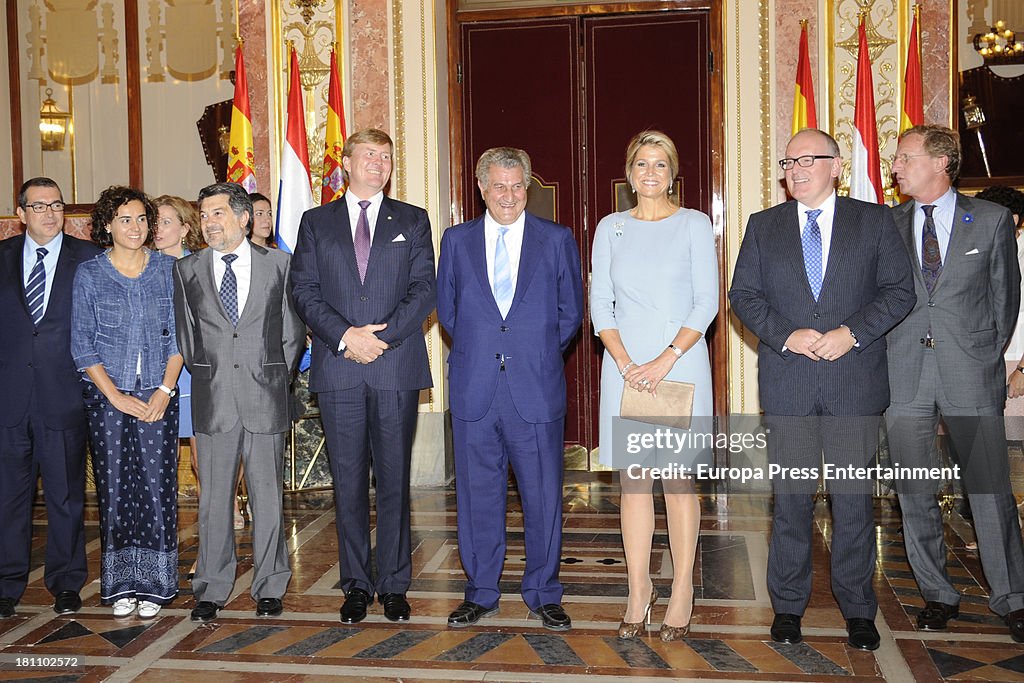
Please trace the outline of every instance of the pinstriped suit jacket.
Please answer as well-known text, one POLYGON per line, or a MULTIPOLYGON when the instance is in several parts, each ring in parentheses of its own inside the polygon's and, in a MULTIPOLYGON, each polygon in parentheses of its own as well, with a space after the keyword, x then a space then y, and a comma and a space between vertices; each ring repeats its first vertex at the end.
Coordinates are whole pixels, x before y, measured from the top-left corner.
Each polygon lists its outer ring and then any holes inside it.
POLYGON ((913 226, 915 202, 909 201, 895 208, 894 214, 898 230, 914 264, 917 304, 909 316, 888 335, 891 352, 889 368, 893 389, 893 401, 910 402, 917 393, 925 350, 920 341, 930 328, 936 343, 933 351, 936 357, 945 394, 953 405, 968 407, 1002 405, 1005 399, 1005 367, 1002 353, 1013 331, 1019 308, 1021 275, 1018 266, 1013 222, 1009 210, 997 204, 958 194, 952 232, 941 275, 930 297, 920 271, 920 245, 915 238, 913 226))
POLYGON ((423 323, 435 306, 434 252, 429 220, 425 210, 384 196, 378 215, 364 282, 359 281, 350 222, 344 198, 303 213, 292 263, 291 275, 296 309, 314 334, 310 382, 311 392, 343 390, 365 384, 379 390, 416 390, 433 386, 423 333, 423 323), (346 359, 337 347, 348 327, 384 323, 388 326, 376 335, 390 346, 379 359, 365 365, 346 359))
POLYGON ((796 200, 751 215, 738 256, 729 297, 738 318, 759 337, 758 353, 760 401, 767 414, 801 416, 812 414, 819 397, 829 413, 836 416, 879 415, 889 403, 885 334, 905 317, 916 303, 911 262, 899 236, 888 207, 837 196, 829 256, 818 302, 814 300, 806 277, 796 200), (824 333, 845 324, 855 334, 859 345, 836 361, 816 361, 782 348, 792 331, 808 327, 824 333))

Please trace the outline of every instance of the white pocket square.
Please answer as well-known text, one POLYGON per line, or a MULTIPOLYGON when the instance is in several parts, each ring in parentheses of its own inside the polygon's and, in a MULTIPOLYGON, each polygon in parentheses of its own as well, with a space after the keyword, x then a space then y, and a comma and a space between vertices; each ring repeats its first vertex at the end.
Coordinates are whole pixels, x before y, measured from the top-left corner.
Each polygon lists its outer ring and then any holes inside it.
POLYGON ((965 253, 965 255, 974 255, 979 254, 979 250, 975 248, 965 253))
POLYGON ((392 240, 393 244, 395 242, 401 242, 406 241, 404 234, 399 234, 392 240))

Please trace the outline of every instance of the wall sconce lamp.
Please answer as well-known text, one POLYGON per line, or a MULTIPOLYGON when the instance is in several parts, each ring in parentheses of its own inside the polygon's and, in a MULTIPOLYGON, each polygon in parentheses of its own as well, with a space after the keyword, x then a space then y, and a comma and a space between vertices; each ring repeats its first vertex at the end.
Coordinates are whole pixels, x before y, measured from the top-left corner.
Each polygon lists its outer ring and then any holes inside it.
POLYGON ((51 88, 46 88, 46 97, 41 106, 39 114, 40 118, 39 127, 41 139, 41 147, 43 151, 62 151, 64 147, 66 134, 71 121, 71 114, 61 111, 52 97, 53 92, 51 88))

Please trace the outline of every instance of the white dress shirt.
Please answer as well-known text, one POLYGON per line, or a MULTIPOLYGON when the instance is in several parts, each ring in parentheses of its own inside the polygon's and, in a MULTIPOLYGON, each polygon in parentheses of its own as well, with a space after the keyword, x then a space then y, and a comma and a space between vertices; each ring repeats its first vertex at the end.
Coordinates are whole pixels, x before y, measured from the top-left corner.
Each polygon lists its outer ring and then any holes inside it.
POLYGON ((511 225, 503 226, 497 223, 487 210, 484 219, 485 241, 485 250, 488 280, 493 294, 494 286, 494 276, 495 250, 498 239, 498 229, 502 227, 508 227, 504 240, 508 254, 511 273, 512 286, 514 295, 517 282, 525 224, 525 210, 511 225))
POLYGON ((822 279, 823 283, 827 271, 836 199, 836 195, 834 191, 819 207, 810 207, 798 201, 798 215, 801 238, 802 237, 809 217, 806 212, 815 209, 820 209, 821 213, 816 221, 820 231, 822 244, 822 279))
MULTIPOLYGON (((951 235, 956 205, 956 192, 951 188, 931 204, 935 205, 932 215, 935 225, 942 263, 945 264, 951 235)), ((924 212, 921 207, 927 204, 915 200, 914 221, 915 249, 918 259, 918 265, 922 264, 923 230, 925 218, 924 212)))
MULTIPOLYGON (((358 202, 363 200, 350 191, 346 191, 344 195, 348 210, 351 233, 354 245, 358 219, 361 211, 358 202)), ((371 202, 367 209, 367 216, 369 227, 371 246, 375 233, 375 226, 383 198, 383 192, 381 191, 366 199, 371 202)))
POLYGON ((244 239, 232 252, 222 252, 214 250, 212 262, 215 284, 219 293, 222 280, 226 271, 226 265, 222 258, 229 253, 235 253, 238 257, 232 264, 232 270, 235 274, 237 286, 237 295, 238 315, 240 320, 246 303, 250 287, 252 265, 251 246, 248 239, 244 239))

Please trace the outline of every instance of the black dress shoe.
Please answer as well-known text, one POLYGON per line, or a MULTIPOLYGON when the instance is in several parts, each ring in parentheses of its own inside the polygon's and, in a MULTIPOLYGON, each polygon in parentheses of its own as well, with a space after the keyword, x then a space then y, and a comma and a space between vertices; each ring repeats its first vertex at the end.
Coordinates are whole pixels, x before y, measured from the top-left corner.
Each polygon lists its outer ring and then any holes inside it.
POLYGON ((872 620, 864 618, 851 618, 847 620, 848 640, 848 644, 852 647, 862 650, 874 651, 879 647, 880 641, 880 636, 872 620))
POLYGON ((792 614, 776 614, 770 631, 772 640, 777 643, 796 644, 802 642, 801 621, 801 616, 792 614))
POLYGON ((916 619, 918 628, 925 630, 946 630, 948 620, 959 617, 959 609, 958 605, 950 605, 945 603, 934 601, 927 601, 924 609, 919 612, 916 619))
POLYGON ((554 631, 567 631, 571 629, 571 619, 560 604, 554 603, 542 605, 539 609, 530 611, 531 617, 538 618, 542 620, 544 628, 554 631))
POLYGON ((53 607, 53 611, 59 615, 69 614, 77 612, 82 606, 82 602, 78 592, 74 591, 66 590, 58 593, 55 597, 55 601, 53 607))
POLYGON ((340 619, 342 623, 356 623, 365 619, 367 612, 367 608, 371 601, 371 597, 369 593, 362 589, 354 588, 347 593, 346 598, 340 610, 340 619))
POLYGON ((262 598, 258 600, 256 614, 259 617, 275 617, 280 615, 283 610, 282 600, 278 598, 262 598))
POLYGON ((201 622, 206 623, 216 619, 220 606, 210 601, 199 601, 191 612, 190 619, 194 622, 201 622))
POLYGON ((406 599, 405 594, 397 593, 386 593, 379 596, 379 601, 384 609, 384 616, 389 620, 394 622, 401 621, 408 621, 411 614, 411 608, 406 599))
POLYGON ((1024 643, 1024 608, 1010 612, 1006 618, 1010 634, 1014 641, 1018 643, 1024 643))
POLYGON ((497 605, 489 608, 470 601, 464 601, 448 616, 448 626, 454 628, 464 628, 476 623, 482 618, 494 615, 500 611, 497 605))
POLYGON ((13 598, 0 598, 0 619, 4 619, 12 617, 16 614, 15 608, 16 602, 13 598))

